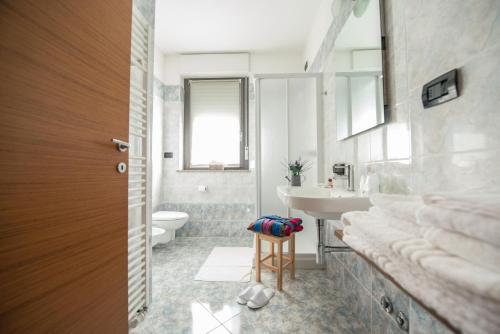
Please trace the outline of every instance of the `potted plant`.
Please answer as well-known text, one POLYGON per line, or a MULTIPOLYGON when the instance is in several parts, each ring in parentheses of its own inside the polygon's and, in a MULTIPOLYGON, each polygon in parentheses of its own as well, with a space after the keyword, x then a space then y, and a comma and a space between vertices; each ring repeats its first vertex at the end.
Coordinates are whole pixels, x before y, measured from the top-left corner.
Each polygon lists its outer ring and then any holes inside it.
POLYGON ((289 161, 284 163, 285 166, 288 170, 289 175, 285 176, 286 179, 290 182, 291 186, 301 186, 302 179, 304 172, 310 169, 311 168, 311 164, 307 161, 302 161, 300 157, 298 158, 300 159, 293 161, 289 161))

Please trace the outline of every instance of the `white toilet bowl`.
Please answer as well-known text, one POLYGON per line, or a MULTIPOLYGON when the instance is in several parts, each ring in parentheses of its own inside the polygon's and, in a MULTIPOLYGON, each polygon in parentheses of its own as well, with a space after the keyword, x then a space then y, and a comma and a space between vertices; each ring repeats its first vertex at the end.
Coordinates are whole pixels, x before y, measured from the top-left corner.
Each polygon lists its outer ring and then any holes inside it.
POLYGON ((163 229, 158 227, 152 227, 152 247, 159 243, 162 238, 162 236, 167 232, 163 229))
POLYGON ((152 221, 153 227, 159 228, 165 230, 165 233, 158 236, 158 243, 165 243, 175 238, 175 231, 183 226, 189 219, 189 215, 183 212, 167 211, 159 211, 152 214, 152 221))

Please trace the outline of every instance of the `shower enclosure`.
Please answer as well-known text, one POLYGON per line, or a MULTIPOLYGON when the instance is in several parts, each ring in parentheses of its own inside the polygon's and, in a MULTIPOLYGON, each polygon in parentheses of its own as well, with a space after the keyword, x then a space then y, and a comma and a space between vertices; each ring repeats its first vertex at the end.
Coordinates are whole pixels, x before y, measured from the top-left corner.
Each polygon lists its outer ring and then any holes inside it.
POLYGON ((304 174, 302 186, 316 186, 323 175, 321 156, 322 148, 322 85, 321 74, 282 74, 278 75, 257 75, 255 84, 256 97, 257 157, 257 215, 274 214, 285 216, 302 217, 304 229, 297 238, 296 253, 311 254, 315 253, 316 231, 314 218, 306 215, 302 212, 288 209, 280 200, 277 195, 276 186, 288 184, 286 162, 299 159, 307 161, 310 167, 304 174))

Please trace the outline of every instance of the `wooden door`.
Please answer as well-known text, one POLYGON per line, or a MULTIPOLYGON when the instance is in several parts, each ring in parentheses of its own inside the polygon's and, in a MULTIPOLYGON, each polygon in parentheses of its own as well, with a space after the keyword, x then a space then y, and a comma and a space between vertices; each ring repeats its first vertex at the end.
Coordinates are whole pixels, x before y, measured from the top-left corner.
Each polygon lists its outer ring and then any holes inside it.
POLYGON ((128 140, 128 126, 131 19, 131 0, 0 0, 0 333, 127 333, 127 174, 119 174, 116 169, 118 162, 128 162, 128 153, 119 152, 111 142, 112 138, 128 140))

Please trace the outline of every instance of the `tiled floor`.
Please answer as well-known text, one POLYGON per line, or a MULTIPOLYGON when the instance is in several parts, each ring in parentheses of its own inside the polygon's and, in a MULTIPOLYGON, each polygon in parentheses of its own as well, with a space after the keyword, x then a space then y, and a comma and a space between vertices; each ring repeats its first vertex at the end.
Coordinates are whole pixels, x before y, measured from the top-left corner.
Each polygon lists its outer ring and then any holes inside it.
MULTIPOLYGON (((147 333, 163 334, 170 333, 209 333, 213 334, 226 333, 274 333, 365 333, 366 331, 343 303, 342 299, 336 295, 332 288, 332 281, 327 278, 324 270, 298 270, 294 281, 290 281, 285 274, 284 291, 276 294, 267 306, 257 311, 251 310, 236 303, 234 298, 251 283, 207 282, 194 281, 194 277, 214 246, 252 246, 252 241, 248 239, 226 238, 178 238, 164 247, 153 249, 153 301, 144 321, 129 332, 134 334, 147 333)), ((269 286, 275 287, 275 277, 264 269, 263 276, 263 283, 269 286)))

